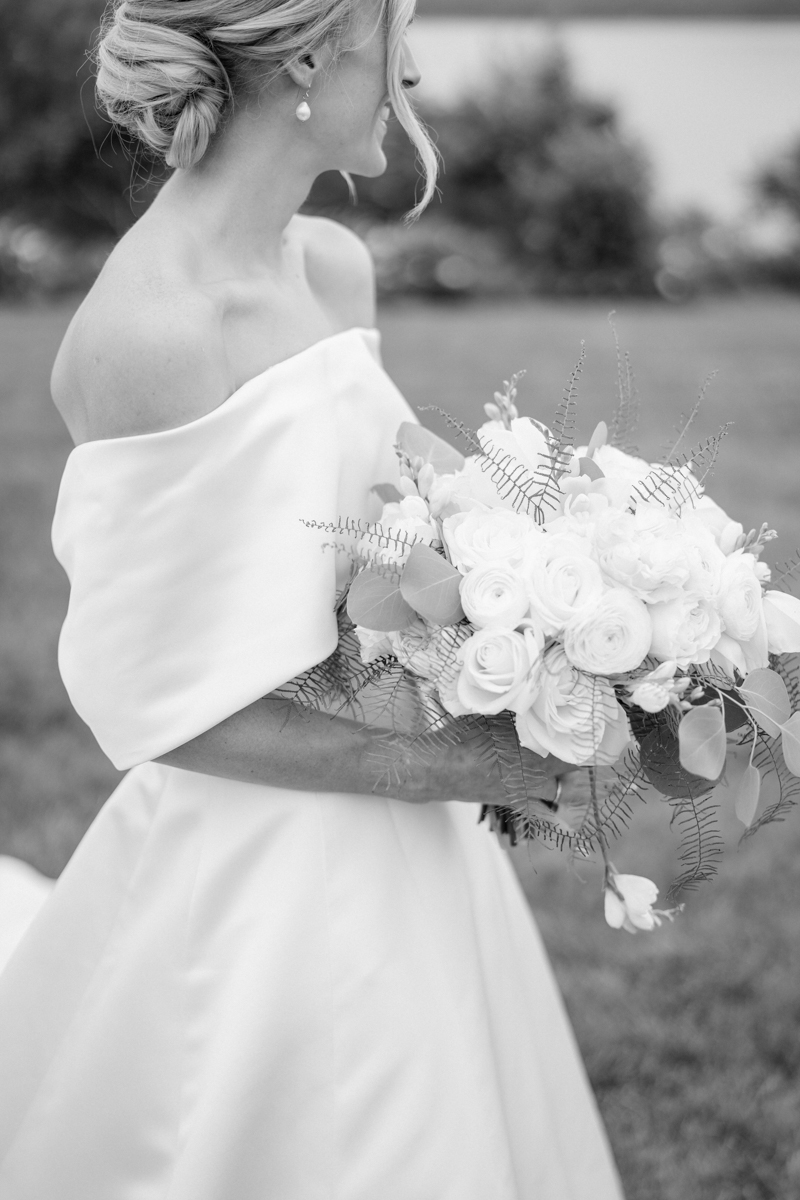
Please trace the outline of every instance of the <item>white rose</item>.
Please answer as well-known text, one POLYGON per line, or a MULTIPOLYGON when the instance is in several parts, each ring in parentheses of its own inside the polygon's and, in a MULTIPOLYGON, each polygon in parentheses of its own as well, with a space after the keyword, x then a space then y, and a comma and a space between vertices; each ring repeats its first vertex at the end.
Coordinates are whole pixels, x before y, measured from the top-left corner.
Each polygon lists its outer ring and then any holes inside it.
POLYGON ((543 536, 541 529, 531 517, 508 510, 496 509, 487 511, 475 510, 458 513, 446 518, 443 523, 443 535, 452 562, 463 574, 479 566, 500 563, 513 570, 521 569, 529 558, 536 541, 543 536))
POLYGON ((644 877, 613 873, 613 887, 605 886, 605 919, 612 928, 622 928, 629 932, 650 931, 661 924, 660 916, 652 909, 658 897, 658 888, 654 883, 644 877))
POLYGON ((701 521, 713 536, 722 553, 726 555, 732 553, 740 539, 744 536, 744 529, 741 524, 732 520, 709 496, 705 495, 695 504, 694 513, 697 519, 701 521))
POLYGON ((462 606, 467 617, 478 628, 499 627, 509 629, 515 629, 527 615, 530 605, 525 582, 520 576, 501 563, 490 564, 473 568, 462 580, 460 591, 462 606))
POLYGON ((458 651, 457 658, 461 668, 455 686, 455 698, 442 694, 443 704, 456 716, 471 713, 495 715, 507 709, 513 710, 515 704, 531 685, 531 675, 540 657, 541 642, 530 628, 521 633, 511 630, 485 629, 478 631, 465 641, 458 651))
POLYGON ((612 588, 605 593, 591 611, 570 622, 564 630, 564 648, 568 658, 577 668, 595 675, 607 675, 624 673, 639 666, 650 651, 653 632, 648 607, 624 588, 612 588))
POLYGON ((436 476, 428 490, 426 497, 432 514, 439 518, 476 508, 511 508, 511 501, 502 499, 493 484, 489 473, 482 468, 477 457, 473 456, 466 459, 464 468, 459 473, 436 476))
POLYGON ((594 541, 598 561, 604 574, 609 581, 623 585, 641 600, 651 603, 673 599, 680 595, 689 577, 690 568, 679 521, 661 506, 640 503, 634 514, 613 509, 601 515, 596 523, 594 541))
POLYGON ((580 672, 571 665, 561 647, 555 643, 546 653, 536 674, 533 695, 526 707, 517 713, 516 728, 521 744, 544 757, 551 753, 563 761, 577 765, 609 765, 616 761, 630 740, 630 731, 626 715, 607 680, 580 672))
POLYGON ((543 538, 543 552, 533 562, 526 576, 531 607, 531 616, 546 634, 559 634, 568 622, 592 611, 599 602, 605 590, 599 566, 582 549, 579 541, 566 535, 547 536, 543 538))
POLYGON ((405 562, 414 543, 421 542, 430 545, 439 544, 438 532, 433 522, 427 503, 418 495, 406 496, 399 502, 385 504, 379 523, 379 531, 365 536, 359 544, 358 552, 365 557, 387 564, 401 564, 405 562))
POLYGON ((737 550, 724 560, 719 601, 719 610, 726 634, 738 641, 748 641, 755 636, 762 618, 762 587, 755 570, 756 562, 754 556, 737 550))
POLYGON ((777 654, 800 653, 800 599, 782 592, 773 590, 766 593, 763 599, 763 608, 766 624, 769 652, 777 654))
POLYGON ((649 607, 653 630, 651 652, 659 661, 674 660, 681 666, 708 661, 712 651, 719 641, 722 631, 721 621, 718 613, 707 601, 689 595, 667 602, 656 604, 649 607))

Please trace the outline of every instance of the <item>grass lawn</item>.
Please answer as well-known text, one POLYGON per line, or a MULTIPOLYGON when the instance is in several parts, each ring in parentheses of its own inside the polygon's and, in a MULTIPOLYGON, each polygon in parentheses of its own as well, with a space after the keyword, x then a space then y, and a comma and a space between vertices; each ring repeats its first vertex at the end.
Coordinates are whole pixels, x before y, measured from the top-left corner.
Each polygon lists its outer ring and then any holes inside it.
MULTIPOLYGON (((687 910, 676 923, 649 937, 612 933, 603 922, 595 871, 543 850, 516 852, 516 864, 553 958, 622 1171, 629 1200, 799 1200, 800 1187, 800 812, 793 821, 766 829, 746 850, 737 852, 735 822, 721 814, 731 849, 718 882, 687 898, 687 910)), ((18 855, 56 874, 118 776, 96 749, 88 732, 71 712, 55 670, 55 646, 67 589, 49 548, 49 523, 69 440, 46 396, 50 363, 74 305, 0 310, 0 850, 18 855)), ((735 421, 710 489, 717 499, 749 525, 768 520, 780 530, 786 555, 800 542, 800 302, 772 299, 704 303, 682 309, 620 304, 616 324, 632 352, 644 401, 642 451, 654 455, 710 370, 720 370, 696 435, 710 433, 723 420, 735 421)), ((522 411, 549 418, 584 339, 589 353, 581 385, 583 431, 588 433, 613 404, 614 356, 604 303, 390 308, 382 314, 386 365, 414 405, 436 403, 474 424, 499 381, 521 366, 529 369, 522 393, 522 411)), ((620 869, 649 875, 666 887, 674 864, 663 810, 656 803, 614 856, 620 869)))

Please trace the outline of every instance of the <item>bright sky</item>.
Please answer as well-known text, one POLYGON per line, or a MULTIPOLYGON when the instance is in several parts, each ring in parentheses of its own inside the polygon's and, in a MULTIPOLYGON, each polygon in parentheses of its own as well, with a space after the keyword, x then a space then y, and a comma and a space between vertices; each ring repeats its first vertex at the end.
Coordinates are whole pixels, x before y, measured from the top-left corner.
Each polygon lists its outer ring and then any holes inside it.
POLYGON ((580 85, 593 95, 616 101, 627 129, 642 139, 654 164, 657 196, 671 210, 694 203, 723 218, 737 217, 747 205, 747 178, 775 151, 800 135, 800 22, 569 21, 556 27, 537 20, 419 18, 410 35, 424 78, 421 90, 438 99, 449 99, 481 82, 494 67, 543 50, 556 35, 566 46, 580 85))

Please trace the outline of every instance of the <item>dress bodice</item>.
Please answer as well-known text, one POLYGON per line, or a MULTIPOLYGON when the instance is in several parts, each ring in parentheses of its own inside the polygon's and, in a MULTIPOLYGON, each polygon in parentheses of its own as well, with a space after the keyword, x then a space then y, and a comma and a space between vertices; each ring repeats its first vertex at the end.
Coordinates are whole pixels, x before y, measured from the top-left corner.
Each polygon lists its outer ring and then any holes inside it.
POLYGON ((393 446, 399 423, 414 417, 380 364, 378 331, 353 328, 321 341, 250 380, 218 408, 191 423, 162 432, 86 443, 72 451, 62 480, 53 528, 54 549, 71 582, 70 602, 59 645, 59 666, 72 702, 116 767, 125 768, 157 757, 191 739, 329 655, 336 646, 336 558, 327 535, 307 528, 302 521, 334 522, 341 516, 374 518, 381 508, 371 490, 375 483, 398 480, 393 446))

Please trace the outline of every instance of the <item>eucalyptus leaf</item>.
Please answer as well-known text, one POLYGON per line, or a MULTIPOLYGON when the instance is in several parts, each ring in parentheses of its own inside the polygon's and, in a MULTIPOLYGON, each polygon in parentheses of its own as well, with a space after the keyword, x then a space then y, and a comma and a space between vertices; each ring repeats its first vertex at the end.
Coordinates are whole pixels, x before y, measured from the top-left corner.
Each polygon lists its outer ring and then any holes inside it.
POLYGON ((793 776, 800 778, 800 712, 793 715, 782 727, 781 734, 783 755, 787 768, 793 776))
POLYGON ((383 483, 374 486, 371 491, 377 495, 383 504, 392 503, 400 503, 403 499, 403 495, 395 485, 390 483, 383 483))
POLYGON ((727 748, 725 725, 722 711, 719 707, 710 705, 691 709, 684 715, 678 730, 680 763, 687 771, 713 781, 718 780, 724 768, 727 748))
POLYGON ((400 589, 403 599, 421 616, 429 622, 440 625, 454 625, 464 618, 464 614, 460 599, 461 574, 440 555, 424 543, 417 543, 412 547, 407 559, 400 584, 400 589))
POLYGON ((437 435, 420 424, 405 421, 399 428, 397 436, 397 446, 412 459, 421 458, 424 463, 430 463, 437 474, 451 474, 464 470, 465 458, 460 452, 437 435))
POLYGON ((347 600, 347 613, 353 623, 370 630, 384 632, 396 632, 408 628, 415 620, 415 612, 406 602, 401 594, 399 581, 392 576, 382 574, 370 568, 365 568, 356 576, 349 590, 347 600))
POLYGON ((594 454, 597 449, 605 445, 608 441, 608 427, 605 421, 600 421, 596 427, 589 442, 586 452, 586 457, 592 460, 594 454))
POLYGON ((761 789, 761 776, 756 766, 748 765, 742 775, 736 788, 735 801, 735 810, 737 818, 748 828, 751 826, 757 812, 761 789))
POLYGON ((739 691, 744 702, 750 710, 755 721, 770 737, 777 738, 780 734, 781 728, 791 717, 791 704, 786 685, 781 677, 775 672, 767 668, 759 668, 749 673, 739 691))
POLYGON ((604 473, 591 457, 581 457, 578 461, 578 466, 579 474, 587 477, 594 481, 604 478, 604 473))

